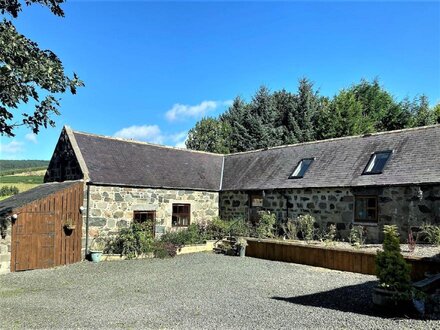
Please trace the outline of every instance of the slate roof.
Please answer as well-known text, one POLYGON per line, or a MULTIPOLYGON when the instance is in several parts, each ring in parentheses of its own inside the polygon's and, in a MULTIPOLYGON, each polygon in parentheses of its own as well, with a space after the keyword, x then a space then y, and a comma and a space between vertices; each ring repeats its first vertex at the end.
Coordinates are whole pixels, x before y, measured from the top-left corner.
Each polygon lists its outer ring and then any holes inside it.
POLYGON ((223 159, 223 155, 174 148, 133 141, 111 138, 73 131, 75 139, 87 167, 89 179, 92 183, 99 184, 137 186, 160 188, 172 188, 213 191, 218 191, 220 187, 223 159))
POLYGON ((225 155, 193 151, 95 135, 73 131, 74 139, 83 160, 91 182, 97 184, 217 191, 240 190, 254 190, 288 188, 352 187, 419 184, 440 184, 440 124, 424 127, 372 134, 368 136, 357 136, 334 139, 277 147, 261 150, 225 155), (377 175, 361 175, 373 152, 394 150, 382 173, 377 175), (316 158, 302 179, 288 179, 298 163, 303 158, 316 158))
POLYGON ((225 160, 222 190, 253 190, 282 188, 345 187, 395 185, 433 183, 440 183, 440 125, 373 134, 369 136, 358 136, 327 140, 272 148, 267 150, 263 150, 226 155, 225 160), (393 150, 393 154, 386 165, 382 174, 374 175, 361 175, 372 153, 386 150, 393 150), (288 179, 301 158, 316 158, 302 179, 288 179))
POLYGON ((41 199, 50 195, 58 191, 62 190, 71 186, 78 183, 80 181, 67 181, 60 183, 56 182, 50 183, 45 183, 36 187, 21 193, 0 201, 0 215, 8 213, 15 209, 34 201, 41 199))

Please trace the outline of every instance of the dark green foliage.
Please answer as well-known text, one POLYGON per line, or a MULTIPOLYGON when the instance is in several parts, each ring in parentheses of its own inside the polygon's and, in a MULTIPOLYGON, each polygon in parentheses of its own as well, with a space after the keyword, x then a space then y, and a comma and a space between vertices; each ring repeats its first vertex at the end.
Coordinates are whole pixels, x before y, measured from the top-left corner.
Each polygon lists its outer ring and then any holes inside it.
POLYGON ((421 226, 421 232, 418 234, 421 236, 422 240, 429 244, 440 246, 440 226, 438 226, 434 225, 426 223, 421 226))
POLYGON ((0 0, 0 13, 3 14, 8 13, 15 18, 19 15, 17 14, 22 11, 22 2, 24 2, 26 5, 37 4, 48 6, 49 8, 55 15, 64 17, 64 13, 60 6, 66 0, 28 0, 22 1, 18 0, 0 0))
POLYGON ((190 224, 188 228, 166 233, 161 236, 161 241, 171 243, 179 247, 186 245, 195 244, 201 244, 205 242, 207 238, 206 229, 204 226, 197 224, 190 224))
MULTIPOLYGON (((60 60, 52 51, 40 49, 37 44, 19 33, 10 20, 3 19, 0 23, 0 134, 8 136, 14 136, 14 128, 24 125, 30 128, 34 133, 38 133, 41 127, 54 126, 55 122, 51 118, 52 114, 59 115, 60 99, 55 95, 69 91, 75 95, 77 87, 85 86, 74 72, 72 79, 65 75, 63 66, 60 60), (18 109, 24 103, 31 103, 34 107, 33 113, 21 113, 21 119, 16 118, 18 109), (42 97, 42 93, 46 94, 42 97)), ((0 5, 0 12, 3 14, 7 13, 16 18, 22 7, 18 0, 1 0, 0 5)), ((59 6, 64 0, 26 0, 25 4, 38 3, 48 6, 54 14, 61 16, 65 15, 59 6)))
POLYGON ((378 251, 376 258, 376 274, 382 287, 401 293, 406 293, 411 290, 410 265, 407 264, 400 251, 399 239, 396 225, 384 225, 384 232, 383 251, 378 251))
POLYGON ((433 110, 434 114, 434 119, 437 124, 440 124, 440 103, 438 103, 434 108, 433 110))
POLYGON ((274 237, 274 233, 276 221, 276 217, 274 213, 266 212, 260 212, 259 215, 259 219, 258 224, 257 224, 255 229, 256 233, 259 238, 270 238, 274 237))
POLYGON ((228 153, 229 151, 228 139, 230 132, 230 127, 228 123, 222 122, 212 118, 205 118, 198 122, 197 122, 195 127, 191 129, 188 133, 188 138, 186 144, 187 148, 195 150, 201 150, 209 152, 220 153, 228 153))
POLYGON ((153 252, 153 246, 154 242, 151 227, 147 224, 142 224, 132 223, 130 227, 121 229, 116 236, 110 237, 107 240, 104 253, 119 254, 125 256, 129 259, 137 258, 140 255, 153 252))
POLYGON ((315 229, 314 225, 316 221, 314 217, 308 214, 304 215, 300 215, 296 220, 296 225, 298 229, 301 234, 301 236, 304 240, 309 241, 313 239, 314 237, 314 229, 315 229))
POLYGON ((264 86, 257 91, 249 103, 237 96, 230 108, 217 119, 203 119, 191 130, 187 143, 187 147, 192 149, 225 153, 239 152, 301 142, 317 140, 414 127, 432 124, 440 121, 440 105, 430 110, 427 98, 423 95, 411 101, 406 99, 398 103, 390 93, 383 88, 377 79, 371 82, 364 80, 347 88, 342 90, 332 98, 320 96, 308 79, 304 78, 299 81, 298 90, 294 93, 284 90, 271 92, 264 86))
POLYGON ((19 193, 19 189, 17 187, 13 186, 2 186, 0 189, 0 197, 15 195, 19 193))
POLYGON ((221 239, 227 236, 250 236, 250 228, 248 223, 242 218, 235 219, 229 220, 223 220, 218 218, 213 220, 208 224, 206 228, 206 232, 208 239, 212 239, 214 240, 221 239))
POLYGON ((366 236, 366 229, 364 226, 358 225, 352 227, 349 234, 349 241, 352 245, 356 247, 360 247, 365 244, 366 236))
POLYGON ((163 259, 166 258, 171 258, 176 256, 177 252, 177 246, 170 242, 156 241, 153 246, 153 249, 154 257, 163 259))
POLYGON ((32 171, 45 169, 49 166, 49 161, 43 160, 0 160, 0 175, 10 175, 27 171, 32 171))

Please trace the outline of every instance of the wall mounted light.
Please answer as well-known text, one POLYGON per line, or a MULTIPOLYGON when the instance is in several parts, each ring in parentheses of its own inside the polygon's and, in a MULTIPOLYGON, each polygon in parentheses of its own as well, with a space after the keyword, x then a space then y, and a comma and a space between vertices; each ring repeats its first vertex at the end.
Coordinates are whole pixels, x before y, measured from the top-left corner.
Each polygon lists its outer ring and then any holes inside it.
POLYGON ((80 206, 79 209, 80 213, 82 214, 84 212, 85 208, 84 206, 80 206))

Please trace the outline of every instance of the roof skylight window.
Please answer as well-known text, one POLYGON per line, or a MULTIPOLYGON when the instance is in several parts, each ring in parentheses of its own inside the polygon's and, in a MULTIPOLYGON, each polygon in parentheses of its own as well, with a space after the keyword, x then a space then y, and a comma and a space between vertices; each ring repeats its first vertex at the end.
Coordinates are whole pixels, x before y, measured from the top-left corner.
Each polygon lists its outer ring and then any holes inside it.
POLYGON ((376 152, 372 154, 368 163, 364 170, 363 174, 380 174, 382 173, 384 168, 392 153, 392 151, 388 150, 390 151, 384 151, 376 152))
POLYGON ((314 159, 315 158, 304 158, 306 159, 302 159, 297 165, 289 178, 291 179, 296 178, 302 178, 305 174, 308 169, 312 163, 314 159))

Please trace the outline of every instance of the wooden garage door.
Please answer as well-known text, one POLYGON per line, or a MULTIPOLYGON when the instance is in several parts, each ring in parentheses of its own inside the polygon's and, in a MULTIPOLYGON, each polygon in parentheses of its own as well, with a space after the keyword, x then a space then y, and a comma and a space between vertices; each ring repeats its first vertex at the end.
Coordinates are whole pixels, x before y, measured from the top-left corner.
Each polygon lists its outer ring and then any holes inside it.
POLYGON ((83 202, 83 184, 78 184, 57 192, 47 197, 30 203, 15 211, 19 217, 13 222, 12 229, 12 240, 11 271, 17 271, 46 268, 73 263, 81 260, 82 217, 79 209, 83 202), (68 221, 77 227, 73 230, 65 230, 64 225, 68 221))

